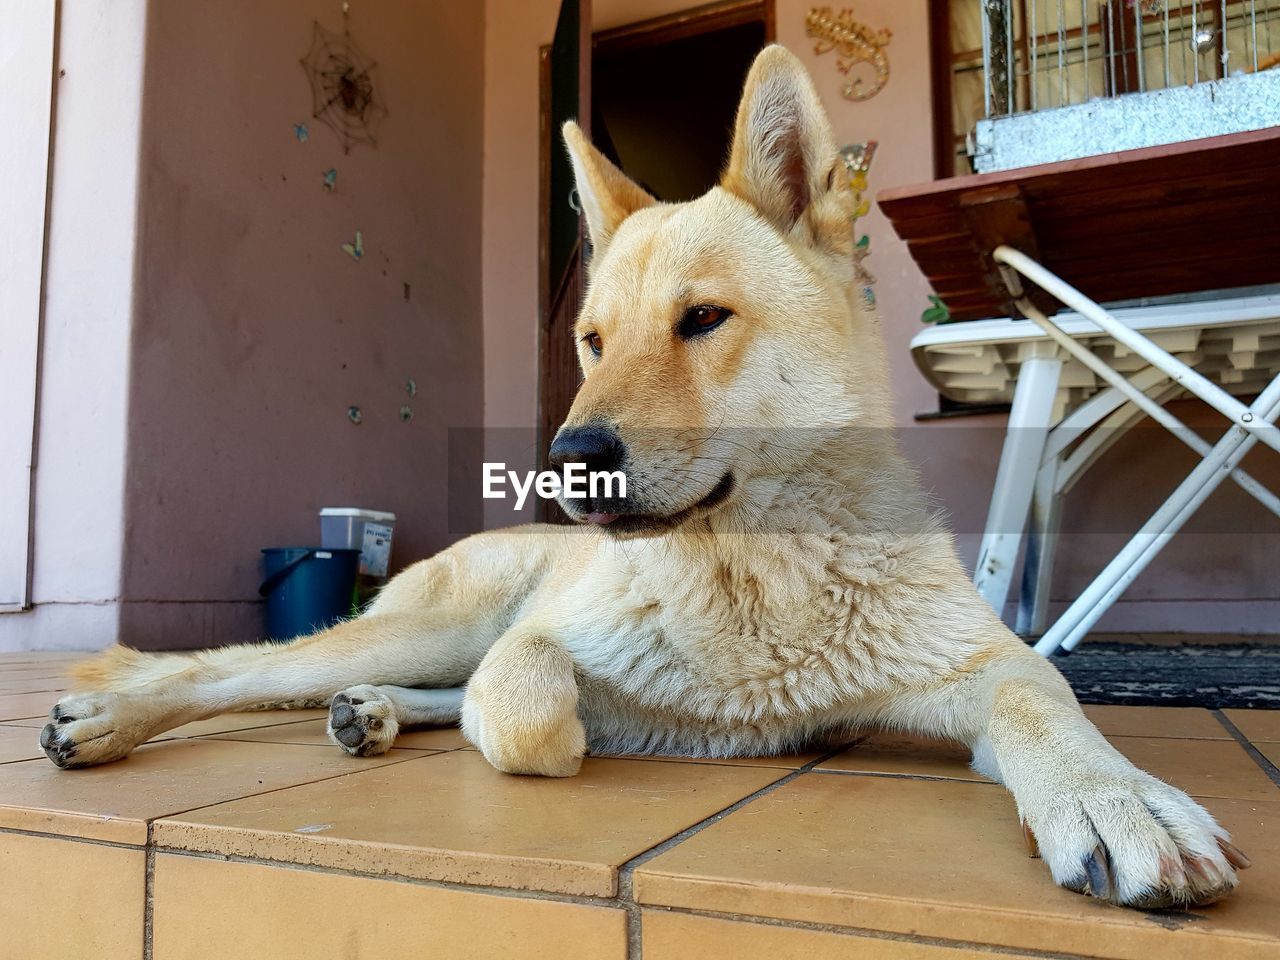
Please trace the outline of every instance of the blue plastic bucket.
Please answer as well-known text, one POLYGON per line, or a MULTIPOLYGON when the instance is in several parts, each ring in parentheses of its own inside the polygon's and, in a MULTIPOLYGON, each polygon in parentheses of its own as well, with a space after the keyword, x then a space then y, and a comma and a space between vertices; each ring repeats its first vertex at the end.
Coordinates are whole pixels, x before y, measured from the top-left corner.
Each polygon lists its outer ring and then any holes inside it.
POLYGON ((260 595, 266 598, 266 634, 268 639, 285 640, 322 630, 353 614, 353 596, 361 552, 357 549, 294 548, 263 548, 264 580, 259 589, 260 595))

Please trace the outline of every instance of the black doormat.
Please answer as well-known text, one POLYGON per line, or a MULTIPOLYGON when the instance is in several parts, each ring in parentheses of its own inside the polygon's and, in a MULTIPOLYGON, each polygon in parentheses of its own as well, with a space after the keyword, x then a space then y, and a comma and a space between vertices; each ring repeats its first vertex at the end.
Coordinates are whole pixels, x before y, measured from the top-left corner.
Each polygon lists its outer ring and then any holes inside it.
POLYGON ((1280 709, 1280 645, 1223 644, 1176 646, 1084 642, 1071 654, 1054 656, 1051 661, 1064 673, 1082 703, 1173 706, 1196 706, 1208 708, 1259 708, 1280 709))

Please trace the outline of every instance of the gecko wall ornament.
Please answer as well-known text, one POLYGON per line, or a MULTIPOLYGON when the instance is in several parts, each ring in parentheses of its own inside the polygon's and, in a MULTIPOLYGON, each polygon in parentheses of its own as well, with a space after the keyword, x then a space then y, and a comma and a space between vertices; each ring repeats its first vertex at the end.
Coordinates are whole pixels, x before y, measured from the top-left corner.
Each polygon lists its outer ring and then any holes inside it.
POLYGON ((806 35, 818 39, 813 50, 820 55, 835 50, 837 70, 848 78, 841 88, 844 98, 856 101, 865 101, 879 93, 888 82, 890 69, 886 48, 893 34, 889 29, 875 30, 855 20, 853 10, 846 7, 836 14, 831 7, 811 8, 806 17, 806 35), (873 78, 869 84, 863 76, 850 74, 861 64, 866 64, 873 72, 873 78))

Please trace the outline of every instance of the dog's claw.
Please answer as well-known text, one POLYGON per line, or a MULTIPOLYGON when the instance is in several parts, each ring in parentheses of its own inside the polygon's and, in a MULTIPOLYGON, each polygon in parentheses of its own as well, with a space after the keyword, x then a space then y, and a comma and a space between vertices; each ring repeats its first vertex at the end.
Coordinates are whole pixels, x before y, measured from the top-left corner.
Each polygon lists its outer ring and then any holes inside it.
POLYGON ((1166 856, 1162 856, 1159 861, 1159 873, 1161 878, 1166 886, 1176 889, 1184 888, 1188 883, 1185 870, 1181 860, 1166 856))
POLYGON ((1218 887, 1224 880, 1217 866, 1206 858, 1197 856, 1184 854, 1183 859, 1184 867, 1200 879, 1208 887, 1218 887))
POLYGON ((76 744, 64 741, 61 737, 59 727, 52 722, 42 728, 39 738, 39 742, 47 757, 56 765, 61 768, 67 768, 74 765, 71 762, 77 754, 76 744))
POLYGON ((1040 854, 1038 842, 1030 826, 1024 818, 1021 822, 1023 836, 1029 857, 1034 858, 1040 858, 1040 854))
POLYGON ((54 747, 58 737, 58 731, 56 726, 52 722, 43 727, 39 736, 39 743, 42 749, 47 751, 54 747))
POLYGON ((1088 882, 1089 892, 1095 897, 1101 899, 1109 899, 1112 891, 1112 880, 1107 853, 1104 847, 1100 844, 1082 861, 1088 882))
POLYGON ((1220 836, 1216 838, 1218 847, 1231 865, 1238 869, 1248 869, 1252 864, 1251 859, 1236 847, 1229 841, 1220 836))

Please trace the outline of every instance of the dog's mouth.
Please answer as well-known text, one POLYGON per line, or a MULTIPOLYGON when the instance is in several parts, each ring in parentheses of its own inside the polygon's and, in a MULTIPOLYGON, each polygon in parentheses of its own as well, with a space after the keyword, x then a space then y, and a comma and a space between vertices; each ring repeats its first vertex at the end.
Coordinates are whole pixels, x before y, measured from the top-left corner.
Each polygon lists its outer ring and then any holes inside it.
POLYGON ((654 534, 672 529, 694 516, 703 514, 724 502, 732 493, 735 484, 732 472, 726 472, 708 494, 692 505, 670 514, 659 514, 635 512, 614 512, 592 511, 575 518, 582 522, 603 527, 612 535, 654 534))

